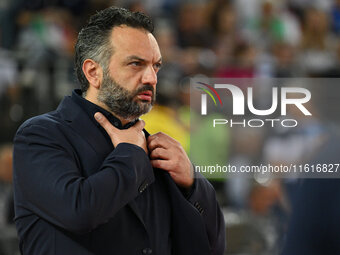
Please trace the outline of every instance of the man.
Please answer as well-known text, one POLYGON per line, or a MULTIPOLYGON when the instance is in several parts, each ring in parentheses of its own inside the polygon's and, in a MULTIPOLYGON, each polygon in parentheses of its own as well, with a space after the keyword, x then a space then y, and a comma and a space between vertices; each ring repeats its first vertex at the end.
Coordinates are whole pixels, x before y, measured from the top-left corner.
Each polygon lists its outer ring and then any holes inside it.
POLYGON ((223 254, 225 239, 224 221, 211 186, 204 178, 194 178, 193 167, 180 144, 163 133, 149 135, 143 128, 145 123, 137 118, 148 112, 154 102, 158 71, 161 64, 161 55, 156 41, 152 34, 153 26, 151 20, 143 14, 112 7, 95 14, 80 32, 76 46, 75 64, 82 91, 77 90, 63 100, 56 111, 30 119, 19 128, 14 141, 14 172, 15 220, 20 240, 20 249, 23 254, 155 254, 223 254))

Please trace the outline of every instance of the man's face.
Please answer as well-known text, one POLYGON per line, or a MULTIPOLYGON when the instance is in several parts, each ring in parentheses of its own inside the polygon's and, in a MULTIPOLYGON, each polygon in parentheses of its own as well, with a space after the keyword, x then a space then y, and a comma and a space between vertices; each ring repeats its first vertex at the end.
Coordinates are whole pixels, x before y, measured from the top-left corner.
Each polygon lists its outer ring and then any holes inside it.
POLYGON ((132 120, 148 112, 151 108, 155 100, 155 96, 157 80, 157 73, 161 64, 161 57, 158 45, 152 34, 143 30, 125 26, 115 27, 111 35, 111 45, 114 49, 109 63, 108 70, 104 70, 103 79, 98 94, 98 100, 103 103, 116 115, 128 120, 132 120))

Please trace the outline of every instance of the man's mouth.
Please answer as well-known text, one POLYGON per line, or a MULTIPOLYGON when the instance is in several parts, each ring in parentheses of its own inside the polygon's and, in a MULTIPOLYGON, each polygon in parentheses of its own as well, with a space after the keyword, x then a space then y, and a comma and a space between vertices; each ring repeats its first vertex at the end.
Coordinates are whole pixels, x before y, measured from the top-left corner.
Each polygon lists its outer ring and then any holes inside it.
POLYGON ((147 101, 151 102, 152 101, 153 93, 152 91, 148 90, 141 92, 137 94, 137 98, 141 99, 139 100, 147 101))

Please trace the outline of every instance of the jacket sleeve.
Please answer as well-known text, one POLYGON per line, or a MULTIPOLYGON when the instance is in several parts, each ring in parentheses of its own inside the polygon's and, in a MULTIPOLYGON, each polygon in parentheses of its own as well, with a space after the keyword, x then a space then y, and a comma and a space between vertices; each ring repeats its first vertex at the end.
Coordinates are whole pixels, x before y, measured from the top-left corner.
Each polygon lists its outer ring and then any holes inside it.
POLYGON ((46 127, 39 125, 29 125, 19 130, 14 140, 14 176, 13 176, 16 204, 29 210, 53 224, 72 232, 85 233, 108 221, 115 213, 138 195, 141 191, 141 186, 154 182, 154 176, 151 164, 146 154, 142 148, 128 143, 119 144, 104 160, 98 172, 86 178, 82 176, 74 155, 61 145, 64 141, 57 140, 46 127))
POLYGON ((211 252, 212 255, 223 255, 225 251, 226 243, 226 238, 224 217, 219 205, 216 199, 215 191, 212 185, 208 182, 206 178, 199 173, 195 172, 195 180, 193 188, 190 193, 190 195, 187 199, 199 212, 205 224, 206 230, 209 240, 211 252))

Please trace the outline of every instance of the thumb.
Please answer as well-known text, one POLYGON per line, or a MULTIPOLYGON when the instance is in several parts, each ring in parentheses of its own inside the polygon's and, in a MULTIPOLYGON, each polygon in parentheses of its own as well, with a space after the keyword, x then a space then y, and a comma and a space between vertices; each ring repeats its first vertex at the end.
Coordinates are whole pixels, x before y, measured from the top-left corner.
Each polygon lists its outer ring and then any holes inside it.
POLYGON ((97 122, 104 128, 106 132, 110 135, 116 131, 118 131, 118 129, 112 125, 102 113, 98 112, 96 112, 94 116, 97 122))
POLYGON ((96 112, 94 115, 95 118, 98 123, 99 123, 103 122, 104 118, 105 118, 103 114, 99 112, 96 112))

